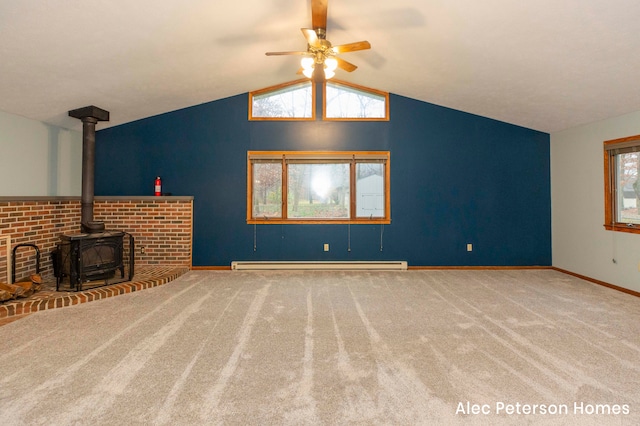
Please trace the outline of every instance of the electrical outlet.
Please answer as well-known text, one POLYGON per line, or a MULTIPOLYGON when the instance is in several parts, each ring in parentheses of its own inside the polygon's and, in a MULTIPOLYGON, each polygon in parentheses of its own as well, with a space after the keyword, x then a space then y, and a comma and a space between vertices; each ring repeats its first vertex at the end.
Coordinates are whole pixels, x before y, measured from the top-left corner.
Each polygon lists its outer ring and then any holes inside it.
POLYGON ((325 243, 323 248, 325 252, 328 252, 329 250, 329 244, 327 243, 325 243))
POLYGON ((473 251, 473 244, 469 243, 467 245, 467 251, 469 252, 473 251))
POLYGON ((140 248, 140 252, 141 254, 145 254, 146 253, 146 249, 145 246, 141 246, 140 248))

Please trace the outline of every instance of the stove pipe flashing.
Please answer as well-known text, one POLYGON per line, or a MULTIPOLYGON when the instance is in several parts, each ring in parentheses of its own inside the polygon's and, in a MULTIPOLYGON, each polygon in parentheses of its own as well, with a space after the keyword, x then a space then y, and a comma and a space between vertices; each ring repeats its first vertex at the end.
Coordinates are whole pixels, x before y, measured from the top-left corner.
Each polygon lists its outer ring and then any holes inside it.
POLYGON ((95 163, 95 133, 96 123, 100 121, 109 121, 109 112, 94 106, 89 106, 73 110, 68 112, 69 116, 82 120, 83 126, 82 170, 81 220, 81 231, 84 233, 95 233, 104 231, 105 227, 103 222, 93 221, 94 187, 95 163))

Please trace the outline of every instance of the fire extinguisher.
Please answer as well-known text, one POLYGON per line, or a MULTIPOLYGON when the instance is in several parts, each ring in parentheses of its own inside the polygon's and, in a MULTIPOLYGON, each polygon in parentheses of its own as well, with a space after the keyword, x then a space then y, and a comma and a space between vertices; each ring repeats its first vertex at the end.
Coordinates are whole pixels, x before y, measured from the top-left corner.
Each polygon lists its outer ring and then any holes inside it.
POLYGON ((160 175, 155 178, 155 182, 154 187, 155 187, 154 191, 154 195, 157 196, 161 196, 162 194, 162 183, 160 175))

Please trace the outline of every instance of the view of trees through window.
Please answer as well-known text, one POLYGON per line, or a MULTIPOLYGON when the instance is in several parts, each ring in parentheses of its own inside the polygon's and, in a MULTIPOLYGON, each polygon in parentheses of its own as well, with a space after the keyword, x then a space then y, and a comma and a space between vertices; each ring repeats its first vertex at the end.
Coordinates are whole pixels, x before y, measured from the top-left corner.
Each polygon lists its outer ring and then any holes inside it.
POLYGON ((288 167, 288 212, 288 218, 350 218, 350 188, 349 163, 321 164, 292 163, 288 167))
POLYGON ((308 81, 285 86, 275 90, 270 90, 263 93, 253 94, 252 99, 252 117, 257 118, 309 118, 313 117, 313 106, 312 83, 308 81))
POLYGON ((281 162, 257 162, 253 164, 253 203, 253 217, 272 218, 278 218, 282 217, 282 169, 281 162))
POLYGON ((326 107, 325 116, 328 118, 361 118, 359 119, 385 118, 386 114, 386 96, 380 95, 360 89, 351 87, 345 85, 326 82, 325 101, 326 107))
POLYGON ((618 189, 616 202, 617 222, 640 224, 640 216, 638 213, 638 207, 640 207, 640 182, 638 179, 638 173, 640 166, 640 153, 635 152, 616 154, 616 177, 617 175, 616 184, 618 189))

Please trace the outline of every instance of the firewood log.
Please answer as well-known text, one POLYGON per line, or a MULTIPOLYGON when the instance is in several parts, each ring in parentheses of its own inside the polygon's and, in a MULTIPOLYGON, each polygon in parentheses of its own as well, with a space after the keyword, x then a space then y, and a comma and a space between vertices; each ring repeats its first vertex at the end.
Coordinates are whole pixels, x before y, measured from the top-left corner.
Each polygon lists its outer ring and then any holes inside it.
POLYGON ((42 286, 42 279, 40 275, 38 274, 34 274, 30 276, 31 281, 33 284, 34 293, 40 290, 42 286))
POLYGON ((30 282, 24 281, 26 282, 19 282, 15 283, 15 285, 20 287, 24 289, 24 291, 17 297, 28 297, 32 295, 35 291, 33 287, 33 283, 29 281, 30 282))
POLYGON ((12 297, 13 297, 11 293, 5 290, 0 290, 0 302, 1 302, 12 299, 12 297))
POLYGON ((13 298, 21 297, 23 293, 24 294, 25 290, 23 287, 11 284, 4 283, 0 283, 0 290, 4 290, 10 293, 13 298))

